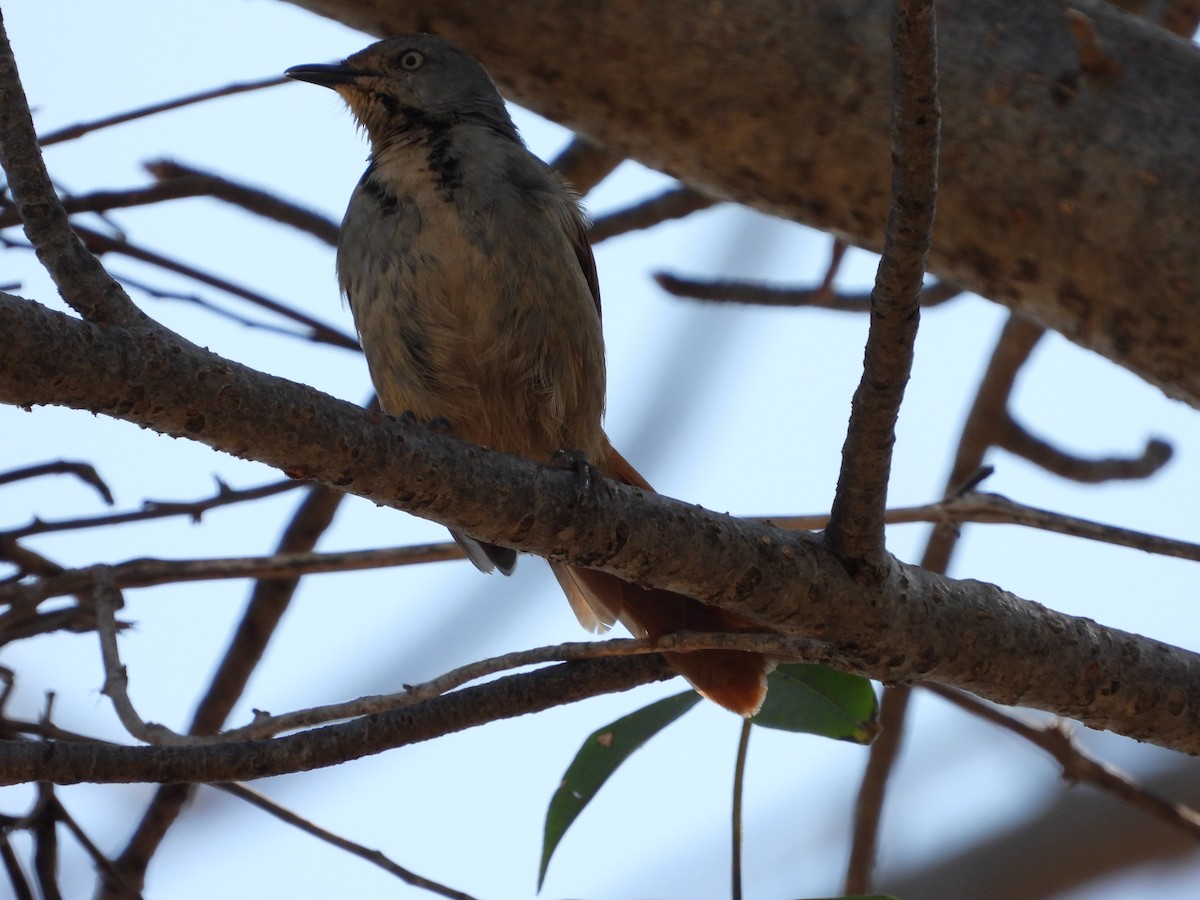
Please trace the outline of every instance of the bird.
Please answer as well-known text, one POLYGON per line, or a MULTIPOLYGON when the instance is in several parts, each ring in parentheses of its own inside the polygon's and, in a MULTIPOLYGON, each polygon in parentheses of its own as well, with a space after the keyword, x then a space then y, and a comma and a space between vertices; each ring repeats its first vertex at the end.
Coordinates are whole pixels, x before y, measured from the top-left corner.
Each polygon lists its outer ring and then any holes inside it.
MULTIPOLYGON (((335 64, 304 64, 286 69, 287 77, 333 89, 343 99, 370 143, 368 165, 354 190, 340 229, 336 266, 339 286, 351 310, 382 409, 389 414, 436 425, 455 437, 544 464, 563 454, 615 481, 652 493, 650 485, 612 445, 602 428, 606 374, 598 276, 579 199, 554 170, 527 149, 491 76, 474 57, 441 37, 417 33, 381 40, 335 64)), ((604 571, 551 561, 552 569, 582 626, 601 633, 619 621, 635 636, 659 637, 680 630, 723 633, 762 630, 745 618, 672 591, 641 587, 604 571)), ((745 651, 706 650, 663 654, 699 693, 735 713, 751 717, 761 708, 773 660, 745 651)), ((451 531, 466 556, 482 571, 512 573, 517 552, 451 531)))

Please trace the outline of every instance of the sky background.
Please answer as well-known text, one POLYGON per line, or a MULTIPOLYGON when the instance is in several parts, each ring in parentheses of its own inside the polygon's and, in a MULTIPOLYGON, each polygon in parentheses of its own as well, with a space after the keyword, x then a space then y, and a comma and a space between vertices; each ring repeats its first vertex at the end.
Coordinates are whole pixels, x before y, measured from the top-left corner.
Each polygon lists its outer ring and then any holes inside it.
MULTIPOLYGON (((819 311, 724 307, 670 298, 653 284, 652 272, 812 284, 825 272, 830 239, 801 227, 728 205, 597 246, 609 364, 608 434, 660 492, 738 515, 826 512, 833 495, 849 403, 860 372, 866 317, 819 311)), ((595 728, 683 687, 679 680, 466 732, 319 772, 266 780, 254 786, 317 824, 386 853, 402 865, 485 899, 533 896, 546 803, 582 740, 595 728)), ((397 689, 483 656, 584 638, 544 563, 525 557, 513 579, 485 578, 464 562, 307 578, 232 721, 397 689)), ((294 64, 339 59, 375 39, 279 2, 67 4, 17 0, 3 15, 41 132, 232 82, 269 77, 294 64)), ((720 897, 728 881, 728 813, 738 720, 703 703, 633 757, 569 831, 551 864, 544 897, 720 897)), ((1035 506, 1184 539, 1199 540, 1200 416, 1099 357, 1049 335, 1020 377, 1013 409, 1030 429, 1081 455, 1135 454, 1154 435, 1172 442, 1176 457, 1150 481, 1076 486, 999 452, 986 488, 1035 506)), ((165 156, 276 192, 339 220, 367 151, 337 96, 310 85, 290 84, 130 123, 47 149, 49 171, 66 192, 144 185, 143 162, 165 156)), ((880 841, 884 872, 914 871, 1035 816, 1069 792, 1050 760, 1015 738, 918 692, 880 841)), ((1195 564, 1011 527, 968 526, 950 574, 995 582, 1029 600, 1186 647, 1200 647, 1195 564)), ((750 743, 745 871, 749 898, 834 895, 840 884, 865 748, 756 728, 750 743)), ((145 896, 183 899, 219 896, 417 896, 421 893, 216 791, 202 789, 151 865, 145 896)), ((275 471, 119 422, 69 410, 0 408, 0 471, 60 458, 92 462, 126 510, 146 501, 208 497, 216 480, 244 488, 277 479, 275 471)), ((349 333, 354 326, 337 293, 331 248, 213 201, 197 198, 112 214, 131 240, 275 297, 349 333)), ((1007 311, 971 296, 924 313, 913 376, 899 426, 891 504, 910 505, 938 499, 962 421, 1007 311)), ((183 729, 246 602, 246 581, 127 591, 122 646, 132 697, 144 719, 183 729)), ((182 519, 40 537, 29 544, 67 567, 139 557, 190 558, 270 554, 301 493, 209 512, 198 527, 182 519)), ((132 295, 156 319, 219 354, 359 403, 371 394, 361 356, 238 325, 195 305, 132 295)), ((126 740, 105 697, 94 635, 61 635, 4 646, 0 662, 19 673, 9 712, 34 719, 53 690, 58 725, 115 740, 126 740)), ((442 527, 349 497, 319 550, 353 549, 445 540, 442 527)), ((0 488, 0 529, 106 511, 91 490, 64 476, 0 488)), ((61 790, 61 799, 105 851, 120 850, 152 789, 145 786, 79 786, 61 790)), ((1116 766, 1149 777, 1182 763, 1174 754, 1078 727, 1079 742, 1116 766)), ((1150 867, 1109 886, 1091 885, 1071 897, 1186 896, 1198 869, 1150 867)), ((586 199, 594 215, 619 209, 674 182, 628 162, 586 199)), ((117 257, 109 270, 271 322, 233 299, 117 257)), ((0 277, 40 303, 63 308, 30 252, 8 250, 0 277)), ((513 115, 534 152, 551 159, 570 139, 562 129, 517 109, 513 115)), ((64 896, 89 896, 94 879, 89 861, 63 839, 64 896)), ((919 558, 928 527, 907 525, 889 531, 889 548, 908 562, 919 558)), ((851 250, 839 286, 869 287, 875 259, 851 250)), ((23 813, 33 791, 2 788, 0 813, 23 813)))

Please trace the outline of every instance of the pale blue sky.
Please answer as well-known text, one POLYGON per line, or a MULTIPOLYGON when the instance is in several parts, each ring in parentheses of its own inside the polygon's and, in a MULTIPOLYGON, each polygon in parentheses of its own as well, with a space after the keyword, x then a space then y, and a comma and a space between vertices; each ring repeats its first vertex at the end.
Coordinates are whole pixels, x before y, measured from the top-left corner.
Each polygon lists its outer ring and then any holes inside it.
MULTIPOLYGON (((831 500, 850 397, 858 377, 866 319, 827 312, 714 307, 669 298, 648 277, 654 271, 812 282, 824 270, 829 239, 767 217, 726 206, 598 247, 610 375, 608 429, 614 441, 662 492, 736 514, 821 512, 831 500)), ((677 681, 484 728, 325 771, 266 781, 255 786, 322 826, 381 850, 422 874, 489 900, 533 895, 546 802, 580 742, 594 728, 683 686, 677 681)), ((463 562, 313 579, 307 581, 233 720, 395 689, 482 656, 583 637, 543 563, 527 557, 513 579, 484 578, 463 562)), ((287 4, 222 0, 200 4, 58 4, 22 0, 5 6, 5 21, 42 131, 233 81, 258 79, 298 63, 333 60, 373 40, 287 4)), ((576 823, 552 862, 544 895, 597 898, 722 896, 728 879, 727 814, 738 721, 703 704, 638 754, 576 823)), ((1150 435, 1171 440, 1177 457, 1150 482, 1084 487, 1062 482, 1000 452, 988 488, 1034 505, 1186 539, 1199 540, 1200 417, 1107 362, 1052 335, 1037 351, 1017 387, 1016 412, 1033 430, 1085 455, 1137 452, 1150 435)), ((166 156, 264 187, 339 218, 367 151, 336 96, 308 85, 290 84, 104 131, 47 151, 52 176, 74 192, 143 184, 142 161, 166 156)), ((1050 762, 1020 742, 922 696, 884 821, 884 866, 913 868, 1024 817, 1065 790, 1050 762)), ((1032 601, 1189 647, 1200 647, 1195 565, 1015 528, 972 526, 956 557, 953 574, 995 582, 1032 601)), ((853 802, 865 749, 759 729, 751 741, 747 804, 747 896, 767 898, 834 894, 840 885, 853 802)), ((420 893, 221 794, 203 790, 150 869, 147 898, 416 896, 420 893)), ((207 495, 216 476, 239 488, 276 478, 271 470, 103 418, 64 410, 0 408, 0 471, 59 457, 93 461, 124 507, 207 495)), ((113 214, 133 240, 245 283, 351 332, 352 324, 337 295, 331 250, 210 201, 192 200, 113 214)), ((898 438, 893 503, 936 500, 967 405, 1005 315, 1003 309, 971 297, 926 313, 898 438)), ((128 592, 125 617, 137 626, 121 637, 134 700, 145 718, 182 728, 245 601, 246 583, 216 583, 128 592)), ((211 514, 200 527, 174 521, 42 538, 33 546, 67 566, 148 556, 184 558, 268 553, 298 494, 211 514)), ((153 316, 216 352, 358 402, 370 392, 362 358, 245 329, 185 305, 134 296, 153 316)), ((2 648, 0 662, 20 673, 11 711, 36 717, 45 690, 56 690, 55 720, 66 728, 123 739, 105 697, 95 638, 86 635, 45 638, 2 648)), ((320 549, 356 548, 445 539, 443 528, 351 498, 320 549)), ((145 786, 81 786, 62 790, 62 799, 104 849, 119 850, 149 791, 145 786)), ((94 494, 64 478, 0 490, 0 527, 102 511, 94 494)), ((587 201, 600 214, 657 190, 670 181, 627 163, 587 201)), ((1151 771, 1172 755, 1080 729, 1080 741, 1128 770, 1151 771)), ((58 301, 29 254, 9 251, 0 278, 41 303, 58 301)), ((550 157, 568 140, 564 131, 518 111, 517 122, 535 152, 550 157)), ((92 868, 64 838, 65 895, 90 894, 92 868)), ((116 258, 112 271, 203 295, 242 312, 234 301, 116 258)), ((909 561, 919 554, 926 528, 912 525, 890 534, 892 550, 909 561)), ((869 285, 873 261, 854 251, 843 283, 869 285)), ((1135 885, 1078 894, 1102 899, 1160 886, 1148 872, 1135 885)), ((20 813, 30 791, 0 788, 0 813, 20 813)))

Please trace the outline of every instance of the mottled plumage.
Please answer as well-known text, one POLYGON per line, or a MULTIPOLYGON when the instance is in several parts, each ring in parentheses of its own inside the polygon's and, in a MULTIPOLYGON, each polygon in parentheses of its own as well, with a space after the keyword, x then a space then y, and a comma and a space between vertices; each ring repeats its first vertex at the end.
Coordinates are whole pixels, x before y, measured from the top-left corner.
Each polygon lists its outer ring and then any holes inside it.
MULTIPOLYGON (((611 446, 601 427, 605 393, 605 368, 596 272, 577 199, 554 172, 525 148, 489 75, 477 61, 440 38, 416 34, 379 42, 333 66, 305 65, 287 70, 291 77, 331 87, 341 95, 371 140, 370 163, 354 192, 342 226, 337 263, 339 283, 351 307, 383 409, 390 413, 410 412, 419 420, 444 419, 454 436, 543 463, 560 450, 580 451, 610 478, 651 489, 611 446)), ((555 572, 583 625, 600 631, 619 619, 636 634, 658 635, 681 629, 728 631, 747 627, 733 616, 681 595, 639 588, 606 573, 554 564, 555 572)), ((671 662, 704 693, 741 714, 751 714, 761 702, 769 663, 751 654, 709 651, 674 655, 671 662)), ((469 558, 484 571, 512 571, 515 552, 455 534, 469 558)))

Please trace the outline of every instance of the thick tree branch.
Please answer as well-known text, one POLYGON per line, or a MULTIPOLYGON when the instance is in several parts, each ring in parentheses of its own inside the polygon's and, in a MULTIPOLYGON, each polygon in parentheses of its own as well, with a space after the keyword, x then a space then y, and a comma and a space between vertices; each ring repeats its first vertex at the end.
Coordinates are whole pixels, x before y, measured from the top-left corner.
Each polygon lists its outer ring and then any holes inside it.
POLYGON ((983 583, 958 581, 889 560, 887 578, 878 590, 858 585, 818 537, 710 513, 697 507, 610 483, 581 510, 573 473, 518 460, 393 420, 284 379, 267 376, 210 353, 161 328, 101 328, 15 297, 0 294, 0 330, 10 342, 0 361, 0 401, 22 406, 46 403, 92 410, 259 461, 521 550, 602 569, 727 607, 781 633, 820 638, 833 646, 858 671, 884 681, 932 680, 960 687, 1001 703, 1022 703, 1183 751, 1200 752, 1200 655, 1051 611, 983 583))
MULTIPOLYGON (((1157 384, 1168 394, 1200 407, 1200 270, 1194 237, 1200 230, 1200 193, 1194 163, 1200 156, 1200 107, 1191 92, 1163 86, 1200 84, 1200 56, 1189 42, 1095 0, 946 0, 938 5, 944 122, 938 222, 929 268, 937 275, 1025 313, 1157 384), (1107 56, 1123 61, 1121 76, 1103 85, 1086 76, 1066 9, 1083 12, 1107 56)), ((617 0, 518 0, 500 5, 458 0, 293 0, 301 5, 378 36, 428 29, 456 41, 481 59, 513 99, 713 196, 734 200, 835 233, 871 250, 881 249, 889 192, 889 2, 763 0, 717 5, 695 0, 664 4, 617 0)))

